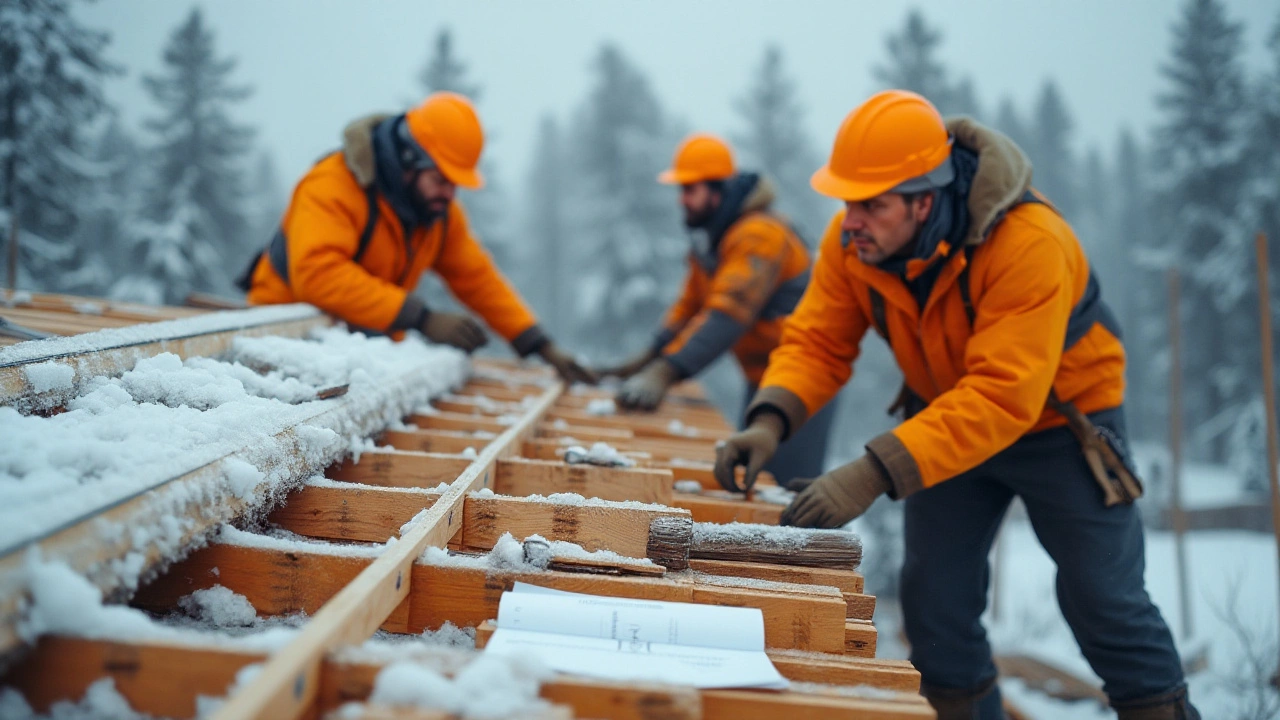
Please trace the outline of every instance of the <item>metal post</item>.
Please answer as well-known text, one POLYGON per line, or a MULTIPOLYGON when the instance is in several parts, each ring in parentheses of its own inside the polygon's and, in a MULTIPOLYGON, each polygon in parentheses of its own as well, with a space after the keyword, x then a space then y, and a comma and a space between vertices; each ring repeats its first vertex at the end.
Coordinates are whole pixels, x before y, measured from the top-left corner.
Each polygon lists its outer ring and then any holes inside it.
POLYGON ((1170 469, 1171 495, 1171 512, 1175 537, 1175 545, 1179 595, 1181 628, 1183 637, 1190 638, 1193 632, 1193 624, 1188 585, 1185 545, 1186 517, 1182 506, 1181 491, 1182 461, 1182 422, 1180 320, 1180 279, 1176 266, 1168 269, 1169 297, 1169 310, 1170 394, 1169 401, 1171 465, 1170 469))
POLYGON ((17 270, 19 258, 18 246, 19 240, 19 229, 17 207, 10 207, 10 229, 8 247, 7 285, 11 294, 17 291, 17 270))
POLYGON ((1277 548, 1280 555, 1280 448, 1277 436, 1277 420, 1272 341, 1273 330, 1270 307, 1268 246, 1265 234, 1260 232, 1256 237, 1256 243, 1258 282, 1264 402, 1266 419, 1268 472, 1270 481, 1273 530, 1276 534, 1277 548))

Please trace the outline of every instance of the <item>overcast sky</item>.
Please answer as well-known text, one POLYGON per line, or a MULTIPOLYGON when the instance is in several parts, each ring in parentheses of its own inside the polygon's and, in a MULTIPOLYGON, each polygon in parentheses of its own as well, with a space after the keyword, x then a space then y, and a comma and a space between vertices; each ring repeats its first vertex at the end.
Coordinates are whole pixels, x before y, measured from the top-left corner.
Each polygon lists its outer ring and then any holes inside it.
MULTIPOLYGON (((200 4, 216 34, 218 51, 239 61, 235 79, 256 89, 236 114, 259 127, 259 144, 276 158, 282 181, 291 184, 319 154, 335 146, 341 127, 352 118, 377 109, 398 109, 421 97, 416 78, 438 28, 453 28, 458 52, 484 91, 479 108, 492 140, 488 149, 506 186, 520 188, 539 116, 550 111, 565 119, 590 86, 589 64, 603 40, 615 41, 649 77, 666 110, 692 127, 726 133, 736 128, 732 100, 743 92, 767 42, 782 46, 789 71, 799 81, 809 128, 824 155, 841 118, 876 88, 870 69, 885 59, 884 36, 902 25, 908 8, 916 5, 946 34, 940 57, 954 74, 971 77, 985 108, 1008 94, 1025 110, 1045 78, 1056 77, 1078 124, 1078 147, 1101 142, 1109 150, 1120 126, 1144 130, 1156 121, 1155 95, 1161 85, 1158 67, 1168 55, 1171 26, 1184 2, 1180 0, 938 0, 905 4, 843 0, 539 0, 376 0, 220 0, 200 4)), ((196 3, 179 0, 103 0, 76 11, 88 23, 111 32, 110 57, 128 70, 109 82, 109 95, 132 126, 154 111, 138 80, 142 73, 158 70, 163 43, 196 3)), ((1225 0, 1232 18, 1245 22, 1246 62, 1254 70, 1268 65, 1265 40, 1280 13, 1274 0, 1225 0)))

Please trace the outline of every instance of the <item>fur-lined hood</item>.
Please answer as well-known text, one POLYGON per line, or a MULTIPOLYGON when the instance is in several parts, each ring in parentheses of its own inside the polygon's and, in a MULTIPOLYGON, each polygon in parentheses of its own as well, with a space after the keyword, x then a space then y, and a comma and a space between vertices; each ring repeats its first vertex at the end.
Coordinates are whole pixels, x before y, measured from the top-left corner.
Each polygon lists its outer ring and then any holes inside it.
POLYGON ((1012 206, 1019 203, 1031 186, 1032 165, 1020 148, 1008 137, 967 117, 947 119, 946 126, 957 143, 976 152, 979 159, 977 170, 973 178, 968 199, 968 206, 971 219, 964 244, 981 244, 1012 206))
POLYGON ((388 113, 376 113, 354 120, 345 127, 342 134, 342 151, 345 163, 361 187, 367 188, 376 181, 376 163, 373 136, 374 128, 383 121, 395 115, 388 113))

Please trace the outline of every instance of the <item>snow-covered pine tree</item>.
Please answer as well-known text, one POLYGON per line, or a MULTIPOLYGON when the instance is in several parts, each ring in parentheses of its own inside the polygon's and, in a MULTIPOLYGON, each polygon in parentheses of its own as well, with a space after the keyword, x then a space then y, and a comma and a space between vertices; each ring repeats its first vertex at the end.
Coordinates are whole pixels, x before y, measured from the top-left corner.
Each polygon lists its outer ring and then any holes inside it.
POLYGON ((113 117, 94 142, 90 154, 91 159, 101 170, 85 187, 82 194, 80 221, 74 234, 74 243, 84 254, 85 262, 70 276, 72 292, 89 295, 106 295, 113 280, 129 273, 130 232, 138 218, 138 189, 141 179, 142 154, 137 142, 118 119, 113 117))
POLYGON ((151 176, 142 207, 143 220, 136 224, 132 259, 141 272, 123 278, 112 291, 116 295, 148 301, 181 302, 192 290, 231 294, 233 281, 254 253, 261 250, 265 240, 248 232, 244 206, 245 192, 242 164, 255 132, 249 127, 235 123, 230 114, 232 107, 250 94, 251 89, 231 84, 236 60, 217 56, 214 35, 197 7, 171 35, 163 53, 163 72, 143 77, 143 85, 157 105, 160 114, 145 123, 153 135, 151 176))
POLYGON ((996 129, 1009 137, 1025 152, 1029 149, 1033 142, 1029 131, 1011 98, 1006 96, 1002 98, 999 104, 994 125, 996 129))
POLYGON ((1183 361, 1185 377, 1197 380, 1186 384, 1185 405, 1190 429, 1203 424, 1205 431, 1191 430, 1191 453, 1216 461, 1225 461, 1230 452, 1226 438, 1227 421, 1255 391, 1257 373, 1256 346, 1257 318, 1254 302, 1252 229, 1246 226, 1244 197, 1249 131, 1246 107, 1240 24, 1229 19, 1221 0, 1187 0, 1174 27, 1171 56, 1161 69, 1166 84, 1158 99, 1163 119, 1155 134, 1159 205, 1153 215, 1160 223, 1160 238, 1184 277, 1183 335, 1194 340, 1186 344, 1183 361))
POLYGON ((942 32, 929 24, 921 11, 913 9, 908 12, 901 30, 888 36, 885 43, 889 56, 888 63, 874 68, 873 76, 883 87, 910 90, 926 97, 946 116, 962 114, 977 117, 982 116, 971 82, 967 79, 952 83, 943 64, 935 55, 943 39, 942 32))
POLYGON ((795 79, 786 73, 782 50, 774 44, 766 48, 748 89, 735 100, 734 107, 740 119, 742 130, 733 136, 734 143, 741 155, 739 162, 745 169, 763 172, 775 182, 778 195, 777 210, 788 217, 798 228, 810 246, 816 247, 817 237, 838 206, 815 193, 809 188, 809 177, 822 162, 821 156, 805 129, 804 110, 798 98, 799 90, 795 79))
POLYGON ((69 274, 84 262, 83 252, 71 240, 82 211, 81 193, 101 168, 85 158, 85 133, 107 108, 102 91, 103 78, 117 70, 104 57, 108 34, 84 27, 72 17, 70 0, 11 0, 0 4, 0 236, 7 247, 11 215, 16 211, 20 229, 18 286, 48 290, 65 290, 69 274))
POLYGON ((585 335, 582 344, 612 358, 637 349, 648 339, 683 275, 683 259, 688 247, 679 225, 678 208, 670 189, 655 182, 656 174, 665 166, 678 140, 668 131, 663 111, 646 78, 617 47, 606 43, 591 64, 595 80, 575 119, 570 150, 573 193, 567 204, 571 237, 584 249, 573 264, 578 295, 576 325, 585 335))
POLYGON ((1078 220, 1079 171, 1072 147, 1073 121, 1055 81, 1049 80, 1043 84, 1036 103, 1030 135, 1030 147, 1023 147, 1030 157, 1034 168, 1033 183, 1058 209, 1068 221, 1078 220))
POLYGON ((571 259, 566 234, 565 208, 566 178, 566 159, 559 126, 553 116, 545 115, 539 125, 536 148, 527 183, 525 226, 531 253, 530 264, 531 276, 538 279, 530 289, 529 300, 537 307, 546 326, 556 337, 565 336, 572 327, 567 265, 571 259))
MULTIPOLYGON (((486 124, 486 148, 480 166, 486 182, 485 187, 479 190, 459 189, 457 196, 464 207, 473 233, 494 259, 499 268, 524 292, 532 280, 523 272, 519 255, 509 240, 505 219, 509 214, 505 207, 507 201, 501 179, 492 160, 494 128, 486 124)), ((426 63, 418 74, 419 85, 425 94, 446 91, 464 95, 478 105, 483 94, 482 88, 468 77, 468 66, 457 57, 452 31, 445 27, 436 34, 426 63)), ((436 275, 429 273, 424 275, 415 291, 431 308, 459 312, 463 308, 436 275)), ((493 345, 491 351, 501 349, 493 345)))

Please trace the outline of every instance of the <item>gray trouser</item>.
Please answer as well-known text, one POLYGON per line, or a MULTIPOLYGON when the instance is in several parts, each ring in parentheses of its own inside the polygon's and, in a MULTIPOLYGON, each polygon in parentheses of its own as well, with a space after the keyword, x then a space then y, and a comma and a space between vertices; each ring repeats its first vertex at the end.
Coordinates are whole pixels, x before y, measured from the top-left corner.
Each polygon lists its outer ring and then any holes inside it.
MULTIPOLYGON (((986 607, 989 581, 988 555, 1004 514, 1014 496, 1022 498, 1036 536, 1058 567, 1056 587, 1059 606, 1082 652, 1114 703, 1157 696, 1185 685, 1179 656, 1167 625, 1144 588, 1144 535, 1138 507, 1131 505, 1104 507, 1101 491, 1088 470, 1077 440, 1066 428, 1057 428, 1027 436, 976 469, 910 496, 905 502, 905 553, 901 587, 905 630, 911 645, 911 660, 921 673, 924 686, 944 691, 977 688, 995 678, 997 672, 980 618, 986 607)), ((1122 408, 1093 415, 1092 420, 1125 438, 1122 408)), ((1002 717, 995 702, 991 713, 975 717, 1002 717)))
MULTIPOLYGON (((815 478, 823 473, 829 432, 835 414, 834 401, 828 403, 782 443, 773 458, 763 468, 773 474, 779 484, 785 487, 795 478, 815 478)), ((756 386, 747 384, 744 409, 749 405, 757 390, 756 386)), ((745 418, 739 420, 742 427, 745 418)))

